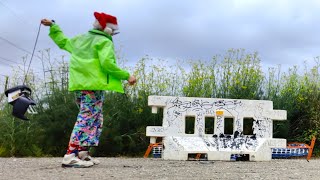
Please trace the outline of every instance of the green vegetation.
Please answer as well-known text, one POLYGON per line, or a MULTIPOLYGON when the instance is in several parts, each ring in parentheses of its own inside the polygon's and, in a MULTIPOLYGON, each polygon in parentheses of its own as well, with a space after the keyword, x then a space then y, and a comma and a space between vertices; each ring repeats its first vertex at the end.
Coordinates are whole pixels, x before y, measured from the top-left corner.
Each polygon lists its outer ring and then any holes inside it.
MULTIPOLYGON (((222 56, 214 56, 210 61, 203 61, 199 60, 188 63, 184 61, 174 63, 148 57, 143 58, 133 67, 127 67, 138 79, 138 84, 132 87, 124 84, 126 94, 107 92, 104 107, 104 128, 99 147, 93 152, 98 156, 111 156, 119 155, 142 156, 148 145, 150 139, 145 136, 145 126, 161 125, 162 119, 162 114, 152 114, 147 101, 149 95, 161 95, 199 97, 205 97, 271 100, 274 102, 274 109, 280 109, 287 110, 288 116, 288 121, 274 123, 274 136, 308 143, 313 135, 319 137, 320 123, 320 76, 319 72, 320 60, 315 57, 315 66, 310 69, 306 67, 302 70, 297 67, 292 67, 284 72, 280 72, 280 66, 269 68, 267 74, 263 71, 259 57, 257 53, 248 53, 243 50, 231 49, 222 56)), ((44 67, 52 71, 43 71, 43 78, 33 72, 28 74, 27 83, 35 91, 33 98, 39 103, 36 107, 38 114, 31 116, 32 121, 27 122, 16 119, 11 116, 11 106, 7 104, 5 97, 1 99, 0 110, 0 156, 62 156, 65 152, 69 137, 78 112, 78 108, 75 103, 73 93, 67 91, 67 65, 62 61, 53 61, 61 63, 52 63, 49 50, 43 50, 42 55, 42 62, 49 62, 49 67, 44 67)), ((15 73, 9 80, 9 87, 21 84, 24 74, 15 73)), ((319 143, 315 144, 319 149, 319 143)), ((5 86, 4 82, 1 87, 5 86)))

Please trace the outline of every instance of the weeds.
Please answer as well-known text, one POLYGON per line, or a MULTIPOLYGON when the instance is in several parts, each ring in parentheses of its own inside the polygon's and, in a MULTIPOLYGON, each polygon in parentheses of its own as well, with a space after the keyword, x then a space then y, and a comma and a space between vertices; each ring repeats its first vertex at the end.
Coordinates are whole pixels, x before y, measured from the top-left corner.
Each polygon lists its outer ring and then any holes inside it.
MULTIPOLYGON (((248 53, 242 49, 230 49, 224 56, 216 55, 209 61, 203 61, 199 60, 190 62, 182 61, 175 63, 160 59, 156 59, 146 56, 139 60, 134 67, 127 67, 138 79, 138 84, 132 87, 124 84, 126 95, 107 91, 104 107, 104 128, 99 147, 94 154, 103 156, 112 155, 141 155, 145 150, 149 142, 145 135, 145 126, 156 125, 161 125, 162 120, 159 114, 152 114, 147 101, 149 95, 225 98, 273 100, 275 109, 283 109, 288 111, 288 120, 284 122, 274 122, 274 137, 281 137, 290 140, 310 141, 310 137, 314 135, 319 137, 320 121, 320 80, 319 69, 320 65, 319 58, 315 58, 316 65, 310 69, 305 68, 303 73, 298 73, 299 68, 294 66, 284 72, 279 69, 282 67, 270 68, 268 72, 263 73, 258 53, 248 53)), ((78 112, 78 108, 75 103, 73 93, 67 91, 68 77, 68 67, 63 56, 58 59, 52 59, 49 49, 40 51, 42 59, 43 73, 37 76, 33 71, 27 76, 27 83, 34 90, 33 97, 38 103, 37 108, 38 114, 33 116, 31 122, 25 122, 14 118, 10 115, 11 107, 5 102, 6 98, 2 98, 0 116, 0 130, 2 134, 0 138, 0 156, 60 156, 64 154, 78 112)), ((22 82, 26 75, 16 72, 10 78, 9 88, 22 82)))

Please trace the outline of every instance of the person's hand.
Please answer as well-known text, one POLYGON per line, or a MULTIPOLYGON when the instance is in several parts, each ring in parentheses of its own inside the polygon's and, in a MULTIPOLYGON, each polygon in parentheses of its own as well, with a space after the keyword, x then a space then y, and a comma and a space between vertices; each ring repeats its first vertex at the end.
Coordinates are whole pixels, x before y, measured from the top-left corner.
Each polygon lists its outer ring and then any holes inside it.
POLYGON ((131 74, 128 80, 129 85, 134 85, 136 82, 136 78, 133 76, 131 74))
POLYGON ((51 26, 53 22, 51 20, 47 19, 43 19, 41 20, 41 24, 43 24, 45 26, 51 26))

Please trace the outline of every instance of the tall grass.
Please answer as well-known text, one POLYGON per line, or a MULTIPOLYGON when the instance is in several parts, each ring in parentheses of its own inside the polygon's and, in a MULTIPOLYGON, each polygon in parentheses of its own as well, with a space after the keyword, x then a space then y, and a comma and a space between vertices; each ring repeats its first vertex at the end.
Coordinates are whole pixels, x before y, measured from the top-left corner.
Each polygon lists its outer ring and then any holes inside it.
MULTIPOLYGON (((107 91, 104 106, 104 128, 99 147, 95 151, 95 155, 107 156, 112 155, 141 155, 146 148, 149 142, 145 135, 146 126, 162 124, 162 114, 152 114, 147 101, 149 95, 161 95, 199 97, 226 98, 251 99, 265 99, 274 101, 274 109, 283 109, 288 111, 288 120, 283 123, 274 123, 274 136, 306 142, 310 141, 312 135, 319 136, 320 120, 320 91, 319 58, 315 58, 316 65, 310 68, 305 67, 302 74, 297 72, 301 69, 295 66, 283 72, 280 70, 280 66, 273 68, 269 68, 267 72, 263 72, 260 59, 258 53, 248 53, 242 49, 231 49, 223 55, 217 55, 208 61, 178 61, 174 63, 161 59, 157 59, 146 56, 142 58, 132 67, 127 67, 138 79, 137 85, 129 86, 124 83, 125 95, 107 91)), ((67 64, 62 56, 57 59, 51 57, 50 50, 42 50, 41 53, 44 70, 40 78, 31 72, 27 78, 27 82, 34 91, 34 97, 38 104, 37 108, 38 114, 33 116, 31 122, 25 122, 14 118, 10 115, 11 107, 5 101, 1 101, 0 129, 4 136, 0 136, 0 156, 60 156, 64 154, 72 128, 76 119, 78 108, 75 103, 73 93, 67 91, 67 64)), ((10 87, 19 84, 25 75, 17 73, 10 79, 10 87)))

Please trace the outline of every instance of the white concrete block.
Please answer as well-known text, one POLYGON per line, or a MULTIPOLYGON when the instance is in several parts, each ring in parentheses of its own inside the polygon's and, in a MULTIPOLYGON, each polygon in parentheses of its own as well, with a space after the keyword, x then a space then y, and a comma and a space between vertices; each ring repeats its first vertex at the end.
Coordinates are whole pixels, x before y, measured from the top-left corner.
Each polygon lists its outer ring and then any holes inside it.
POLYGON ((163 108, 163 126, 148 126, 146 130, 147 136, 154 137, 163 137, 163 142, 164 148, 162 157, 165 159, 176 160, 187 160, 190 153, 206 153, 209 160, 230 160, 231 154, 250 154, 250 161, 264 161, 271 160, 271 148, 276 147, 286 147, 286 139, 272 139, 273 127, 273 120, 286 120, 286 111, 282 110, 273 110, 273 101, 257 100, 229 99, 203 98, 187 97, 155 96, 148 96, 148 105, 152 107, 152 112, 155 112, 156 107, 163 108), (243 118, 253 118, 253 124, 252 128, 253 134, 247 136, 243 135, 243 118), (214 134, 205 134, 206 125, 205 120, 206 117, 214 117, 214 134), (186 134, 186 117, 190 116, 194 117, 194 134, 186 134), (225 118, 233 118, 233 135, 226 135, 224 122, 225 118))
POLYGON ((152 113, 155 114, 158 112, 158 108, 156 106, 152 106, 152 113))

